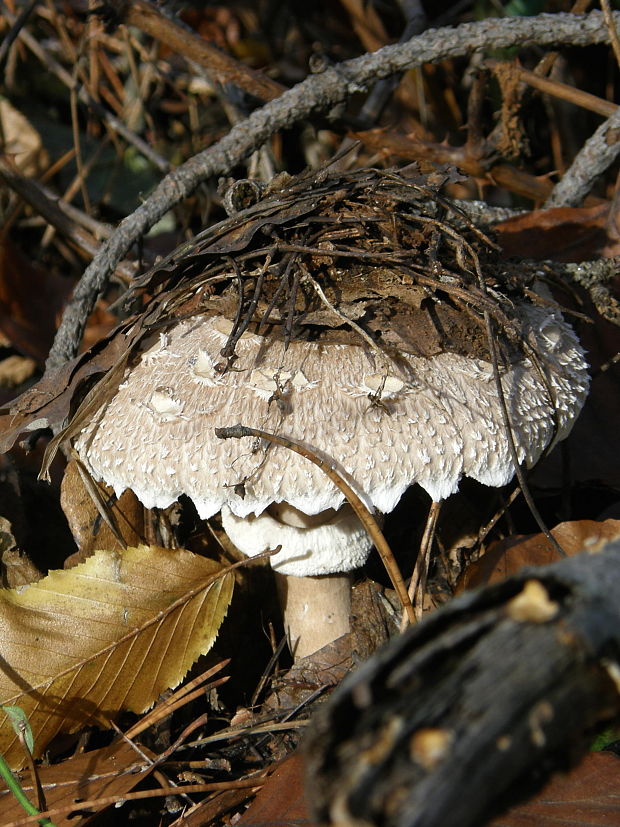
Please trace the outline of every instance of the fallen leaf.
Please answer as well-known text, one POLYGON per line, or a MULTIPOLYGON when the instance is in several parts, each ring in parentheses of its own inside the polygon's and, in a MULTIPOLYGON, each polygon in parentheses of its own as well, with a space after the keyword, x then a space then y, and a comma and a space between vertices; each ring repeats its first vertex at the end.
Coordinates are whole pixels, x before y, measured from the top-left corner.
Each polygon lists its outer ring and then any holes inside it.
MULTIPOLYGON (((151 772, 151 767, 130 744, 123 740, 103 748, 75 755, 58 764, 51 766, 41 766, 37 771, 45 797, 46 809, 53 809, 95 799, 116 796, 119 800, 151 772)), ((24 817, 24 811, 9 789, 0 790, 0 822, 6 824, 24 817)), ((74 809, 74 815, 55 816, 53 820, 56 826, 84 824, 91 820, 87 815, 77 819, 74 809)), ((29 772, 24 772, 19 775, 20 784, 31 801, 36 800, 29 772)), ((155 756, 142 744, 139 749, 150 759, 155 756)), ((105 807, 94 810, 99 813, 105 807)))
POLYGON ((530 259, 549 259, 566 262, 577 262, 594 259, 600 256, 612 257, 620 254, 620 243, 609 223, 610 205, 606 203, 590 207, 570 208, 564 207, 542 210, 534 210, 502 222, 494 227, 505 255, 522 257, 525 250, 530 259))
MULTIPOLYGON (((144 712, 164 690, 178 685, 194 661, 211 648, 232 596, 233 576, 215 562, 184 551, 142 546, 121 552, 100 551, 81 564, 67 571, 56 571, 25 589, 0 592, 0 623, 4 631, 0 643, 0 704, 19 705, 26 711, 36 738, 36 755, 60 731, 73 732, 88 724, 107 726, 120 710, 144 712)), ((0 751, 11 766, 19 766, 23 760, 20 744, 6 720, 0 720, 0 751)))
POLYGON ((31 559, 18 548, 11 523, 4 517, 0 515, 0 569, 2 581, 2 585, 12 588, 29 584, 38 580, 43 576, 31 559))
POLYGON ((487 827, 561 827, 566 824, 575 827, 607 827, 614 824, 620 824, 620 759, 611 752, 589 753, 580 764, 565 775, 556 774, 531 801, 512 808, 505 814, 491 821, 487 827))
POLYGON ((12 355, 0 361, 0 387, 6 387, 13 388, 17 387, 33 376, 37 368, 36 362, 31 358, 18 355, 12 355))
MULTIPOLYGON (((251 788, 244 789, 231 789, 212 795, 183 812, 181 816, 172 823, 169 827, 202 827, 206 825, 235 823, 224 819, 227 814, 241 810, 245 802, 254 795, 251 788)), ((299 822, 290 822, 291 827, 299 822)))
POLYGON ((46 270, 25 256, 18 247, 5 239, 0 245, 0 330, 11 344, 23 354, 32 358, 42 365, 52 343, 56 327, 56 320, 71 289, 71 281, 46 270))
MULTIPOLYGON (((540 533, 533 535, 520 535, 512 536, 492 544, 487 552, 478 560, 468 566, 457 587, 459 591, 503 580, 520 570, 523 566, 534 565, 544 565, 560 560, 560 556, 545 535, 540 533)), ((610 519, 601 522, 590 520, 571 521, 558 524, 551 532, 567 555, 573 555, 585 550, 594 550, 603 543, 620 538, 620 520, 610 519)))
MULTIPOLYGON (((79 551, 65 562, 64 569, 84 560, 99 548, 114 549, 121 547, 110 526, 101 518, 99 511, 81 476, 78 463, 72 459, 66 466, 61 485, 60 500, 62 508, 79 551)), ((145 541, 145 509, 131 489, 125 491, 117 499, 111 490, 91 479, 90 483, 106 505, 110 517, 124 541, 125 546, 135 546, 145 541)))
POLYGON ((315 827, 309 816, 304 794, 304 767, 301 754, 295 753, 285 760, 274 772, 258 793, 255 799, 246 812, 236 824, 247 827, 315 827))

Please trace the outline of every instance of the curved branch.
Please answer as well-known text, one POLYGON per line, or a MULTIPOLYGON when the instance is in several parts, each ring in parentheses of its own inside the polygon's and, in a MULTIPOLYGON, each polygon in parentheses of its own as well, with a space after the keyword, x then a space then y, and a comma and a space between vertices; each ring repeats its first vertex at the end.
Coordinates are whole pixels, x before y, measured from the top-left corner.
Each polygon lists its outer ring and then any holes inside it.
MULTIPOLYGON (((452 29, 430 30, 404 43, 384 47, 376 52, 346 61, 308 78, 251 114, 248 118, 234 126, 218 143, 198 154, 164 177, 152 194, 130 215, 123 220, 110 238, 101 247, 84 273, 64 314, 47 362, 47 368, 58 367, 76 354, 87 318, 114 268, 135 242, 169 210, 189 195, 208 177, 225 174, 280 129, 288 128, 313 113, 328 111, 356 92, 363 91, 381 79, 427 63, 464 55, 480 49, 513 47, 528 43, 550 46, 562 45, 585 46, 609 41, 609 32, 601 12, 593 12, 588 15, 546 14, 528 18, 499 18, 464 24, 452 29)), ((620 13, 615 13, 615 18, 620 24, 620 13)))

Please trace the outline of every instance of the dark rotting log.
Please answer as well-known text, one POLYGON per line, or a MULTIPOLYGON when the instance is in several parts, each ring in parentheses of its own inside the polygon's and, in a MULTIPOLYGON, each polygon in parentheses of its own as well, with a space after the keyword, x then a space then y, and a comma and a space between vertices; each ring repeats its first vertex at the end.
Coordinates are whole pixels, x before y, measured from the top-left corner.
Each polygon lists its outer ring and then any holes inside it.
POLYGON ((549 566, 527 569, 502 583, 464 594, 387 645, 338 687, 316 718, 306 742, 309 802, 316 820, 324 824, 393 827, 466 827, 480 824, 536 790, 554 770, 568 768, 588 747, 594 730, 620 713, 620 541, 596 553, 585 553, 549 566))

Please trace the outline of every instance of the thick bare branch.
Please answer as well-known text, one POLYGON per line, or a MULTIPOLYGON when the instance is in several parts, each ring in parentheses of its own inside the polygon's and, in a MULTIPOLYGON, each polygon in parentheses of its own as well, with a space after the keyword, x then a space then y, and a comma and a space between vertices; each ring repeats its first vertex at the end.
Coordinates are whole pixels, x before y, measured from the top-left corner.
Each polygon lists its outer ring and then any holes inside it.
POLYGON ((611 720, 620 710, 616 664, 620 647, 620 543, 616 541, 598 553, 580 554, 549 566, 528 568, 506 581, 461 595, 394 640, 343 681, 307 729, 306 756, 312 807, 318 824, 380 824, 384 827, 471 827, 482 824, 501 809, 531 793, 555 768, 565 768, 589 748, 593 728, 611 720))
MULTIPOLYGON (((584 46, 609 41, 609 32, 601 13, 593 11, 590 15, 550 14, 527 18, 490 19, 453 28, 428 31, 404 43, 385 47, 373 53, 341 63, 303 81, 238 124, 216 144, 193 157, 177 169, 165 176, 152 194, 136 211, 121 222, 115 232, 101 248, 82 277, 67 308, 48 359, 48 367, 56 367, 74 356, 77 350, 86 319, 115 266, 135 242, 171 208, 185 198, 206 178, 227 173, 278 130, 288 128, 315 112, 326 112, 356 92, 365 90, 378 80, 415 67, 447 58, 462 56, 480 49, 505 48, 531 42, 550 47, 565 44, 584 46)), ((614 16, 620 23, 620 13, 614 16)))
POLYGON ((545 208, 578 206, 590 191, 597 178, 608 169, 620 153, 620 107, 616 112, 597 129, 584 145, 561 180, 555 187, 545 204, 545 208))

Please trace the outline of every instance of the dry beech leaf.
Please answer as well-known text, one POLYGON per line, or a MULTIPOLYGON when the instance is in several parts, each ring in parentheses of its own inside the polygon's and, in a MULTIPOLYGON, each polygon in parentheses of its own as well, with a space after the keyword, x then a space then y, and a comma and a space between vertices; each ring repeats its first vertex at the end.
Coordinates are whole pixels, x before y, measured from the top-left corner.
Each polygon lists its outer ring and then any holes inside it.
MULTIPOLYGON (((492 544, 487 552, 477 561, 469 565, 457 587, 458 591, 500 581, 518 572, 525 565, 544 565, 561 560, 560 556, 543 533, 532 535, 515 535, 492 544)), ((572 555, 584 551, 594 551, 605 543, 620 538, 620 520, 608 519, 603 521, 585 520, 564 522, 559 524, 550 531, 567 555, 572 555)))
MULTIPOLYGON (((89 723, 106 726, 121 709, 140 713, 147 709, 163 690, 178 685, 193 662, 211 648, 232 597, 233 575, 214 562, 185 551, 142 546, 119 552, 102 550, 71 570, 52 572, 40 581, 19 591, 0 591, 0 704, 19 705, 26 711, 35 735, 37 755, 59 731, 74 732, 89 723)), ((8 722, 0 720, 0 751, 13 767, 23 762, 21 747, 8 722)))

